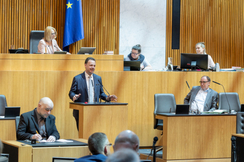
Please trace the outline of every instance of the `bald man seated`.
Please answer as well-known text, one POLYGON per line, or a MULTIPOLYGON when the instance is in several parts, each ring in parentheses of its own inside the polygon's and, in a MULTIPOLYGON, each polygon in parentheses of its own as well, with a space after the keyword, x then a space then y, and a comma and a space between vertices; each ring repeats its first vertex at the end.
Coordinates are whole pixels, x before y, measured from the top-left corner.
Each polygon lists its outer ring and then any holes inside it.
POLYGON ((54 116, 50 114, 53 109, 54 105, 51 99, 47 97, 43 97, 39 102, 37 108, 31 111, 24 113, 21 115, 19 124, 17 132, 17 140, 35 139, 39 141, 45 139, 43 140, 47 140, 47 142, 53 142, 60 138, 59 132, 57 130, 55 123, 55 118, 54 116))
POLYGON ((140 162, 140 161, 139 157, 137 153, 131 149, 127 148, 122 148, 118 150, 113 154, 107 158, 106 162, 140 162))
POLYGON ((139 150, 139 142, 140 144, 138 136, 133 132, 130 130, 126 130, 124 131, 123 131, 116 137, 113 148, 115 152, 120 149, 125 148, 129 148, 135 151, 136 152, 140 151, 139 150))

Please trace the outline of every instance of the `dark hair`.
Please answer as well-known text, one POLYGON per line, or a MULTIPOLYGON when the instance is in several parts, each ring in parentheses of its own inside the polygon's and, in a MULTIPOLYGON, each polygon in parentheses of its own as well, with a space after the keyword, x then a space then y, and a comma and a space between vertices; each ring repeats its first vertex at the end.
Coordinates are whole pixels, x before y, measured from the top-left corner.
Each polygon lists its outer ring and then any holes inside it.
POLYGON ((87 64, 89 60, 97 61, 95 59, 91 57, 87 57, 85 61, 85 64, 87 64))
POLYGON ((134 46, 133 45, 132 50, 138 50, 138 53, 141 53, 141 46, 142 45, 138 44, 134 46))
POLYGON ((89 149, 93 155, 99 154, 103 154, 104 153, 104 149, 108 140, 106 135, 104 133, 98 132, 93 134, 89 137, 88 141, 88 145, 89 149))
POLYGON ((203 75, 205 76, 203 76, 200 78, 206 77, 209 83, 211 80, 208 76, 203 75))

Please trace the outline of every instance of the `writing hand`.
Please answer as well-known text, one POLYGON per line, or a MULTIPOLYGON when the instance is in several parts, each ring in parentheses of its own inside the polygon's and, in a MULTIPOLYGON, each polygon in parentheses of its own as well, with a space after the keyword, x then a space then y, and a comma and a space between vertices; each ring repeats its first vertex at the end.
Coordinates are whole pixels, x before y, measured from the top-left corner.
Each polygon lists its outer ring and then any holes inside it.
POLYGON ((42 136, 40 134, 36 134, 32 136, 32 139, 35 139, 39 141, 42 140, 42 136))

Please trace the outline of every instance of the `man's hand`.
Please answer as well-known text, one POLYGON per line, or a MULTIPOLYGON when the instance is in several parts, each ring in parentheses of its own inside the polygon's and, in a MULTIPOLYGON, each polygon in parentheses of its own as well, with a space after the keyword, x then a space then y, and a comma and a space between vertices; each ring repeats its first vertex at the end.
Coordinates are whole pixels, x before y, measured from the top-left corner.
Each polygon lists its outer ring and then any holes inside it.
POLYGON ((111 95, 107 97, 107 101, 117 101, 117 96, 113 95, 111 95))
POLYGON ((36 134, 34 135, 30 138, 35 139, 39 141, 42 140, 42 136, 40 134, 36 134))
POLYGON ((56 141, 56 137, 54 136, 49 136, 49 139, 48 137, 47 142, 55 142, 56 141))
POLYGON ((81 94, 77 94, 73 96, 73 102, 79 98, 81 94))

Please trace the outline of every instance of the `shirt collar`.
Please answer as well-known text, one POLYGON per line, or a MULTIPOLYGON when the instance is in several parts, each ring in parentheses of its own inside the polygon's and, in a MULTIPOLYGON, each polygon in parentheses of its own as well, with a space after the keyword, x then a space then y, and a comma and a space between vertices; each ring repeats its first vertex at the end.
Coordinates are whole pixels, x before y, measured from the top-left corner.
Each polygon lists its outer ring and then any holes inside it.
POLYGON ((209 88, 206 90, 204 90, 202 89, 203 92, 209 92, 209 88))
MULTIPOLYGON (((88 78, 89 78, 89 76, 85 71, 85 77, 88 78)), ((91 74, 91 79, 93 79, 93 74, 91 74)))

